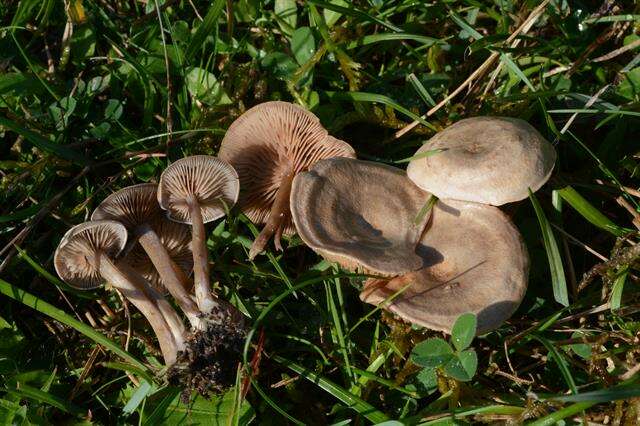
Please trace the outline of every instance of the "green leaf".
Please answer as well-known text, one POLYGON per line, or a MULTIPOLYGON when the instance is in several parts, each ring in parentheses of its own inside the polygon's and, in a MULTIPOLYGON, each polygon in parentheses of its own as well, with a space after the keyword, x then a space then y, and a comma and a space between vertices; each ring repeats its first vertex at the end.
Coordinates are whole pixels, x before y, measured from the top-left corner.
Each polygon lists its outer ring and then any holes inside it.
POLYGON ((640 396, 640 385, 620 385, 615 387, 572 395, 562 395, 544 398, 547 400, 551 400, 565 402, 586 402, 601 403, 625 399, 635 398, 640 396))
POLYGON ((165 388, 147 398, 144 405, 143 420, 139 424, 146 425, 197 425, 226 426, 230 424, 235 417, 240 425, 250 424, 255 415, 253 408, 245 399, 238 408, 235 397, 236 393, 233 389, 223 395, 217 395, 210 399, 206 399, 198 395, 187 404, 181 403, 181 390, 176 388, 165 388))
POLYGON ((434 392, 438 389, 437 374, 435 368, 423 368, 416 376, 416 380, 419 385, 423 391, 430 394, 434 392))
POLYGON ((214 74, 211 73, 204 69, 197 67, 192 67, 188 69, 185 78, 185 83, 188 91, 194 98, 208 105, 227 105, 231 103, 230 99, 224 91, 214 74))
POLYGON ((16 395, 20 397, 41 402, 50 405, 68 413, 76 415, 81 415, 85 413, 81 408, 72 403, 67 400, 33 387, 20 383, 15 387, 6 384, 6 391, 10 394, 16 395))
POLYGON ((473 377, 476 371, 478 361, 476 352, 471 349, 462 352, 447 362, 444 366, 444 371, 446 375, 460 381, 470 381, 473 377))
POLYGON ((301 65, 305 64, 315 53, 315 40, 312 32, 309 27, 300 27, 294 31, 291 40, 291 49, 298 64, 301 65))
POLYGON ((550 268, 554 297, 556 301, 564 306, 569 306, 567 286, 562 262, 556 240, 549 223, 535 195, 529 190, 529 196, 534 208, 541 230, 550 268))
POLYGON ((533 338, 537 340, 544 345, 548 352, 548 357, 554 361, 558 367, 561 373, 573 394, 578 394, 577 388, 575 382, 568 365, 563 355, 558 351, 553 342, 541 336, 534 335, 533 338))
POLYGON ((451 360, 454 356, 454 352, 448 342, 440 338, 430 338, 416 345, 411 352, 411 361, 423 367, 438 367, 451 360))
POLYGON ((73 35, 71 39, 71 50, 72 60, 76 63, 82 63, 95 54, 96 38, 95 32, 91 26, 87 24, 82 24, 84 25, 74 27, 73 35))
MULTIPOLYGON (((590 344, 584 343, 576 343, 566 346, 571 350, 577 355, 584 359, 589 360, 592 354, 592 349, 590 344)), ((571 334, 572 339, 578 339, 586 335, 586 333, 582 331, 577 331, 571 334)))
POLYGON ((578 193, 575 189, 570 186, 567 186, 557 191, 564 200, 581 215, 588 221, 594 225, 616 236, 622 236, 626 233, 623 229, 616 225, 578 193))
POLYGON ((296 28, 297 22, 297 5, 295 0, 275 0, 274 9, 275 14, 279 18, 278 22, 283 32, 287 35, 291 35, 296 28))
MULTIPOLYGON (((326 8, 323 11, 324 18, 326 23, 328 27, 332 27, 340 18, 342 14, 326 8)), ((329 3, 342 7, 348 7, 349 3, 345 0, 329 0, 329 3)))
POLYGON ((465 313, 458 317, 452 329, 451 339, 454 346, 459 352, 469 347, 476 334, 477 321, 476 316, 472 313, 465 313))

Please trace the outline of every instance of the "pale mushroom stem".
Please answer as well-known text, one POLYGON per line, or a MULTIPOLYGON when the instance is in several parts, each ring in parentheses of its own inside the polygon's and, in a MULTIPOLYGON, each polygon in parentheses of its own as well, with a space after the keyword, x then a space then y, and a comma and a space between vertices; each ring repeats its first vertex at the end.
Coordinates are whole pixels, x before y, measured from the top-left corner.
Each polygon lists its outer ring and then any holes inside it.
POLYGON ((280 250, 282 249, 280 243, 280 236, 282 232, 281 228, 284 226, 284 221, 289 211, 289 200, 293 179, 296 175, 291 167, 288 172, 282 179, 281 184, 276 193, 275 199, 266 223, 262 230, 251 246, 249 253, 249 258, 252 259, 263 251, 271 237, 276 235, 275 246, 280 250))
POLYGON ((111 261, 110 257, 98 252, 97 259, 99 271, 102 277, 122 292, 125 297, 140 311, 150 324, 157 337, 166 365, 173 365, 177 360, 178 347, 171 329, 159 307, 142 289, 135 285, 125 273, 111 261))
POLYGON ((138 288, 144 291, 147 297, 158 307, 170 329, 174 338, 178 351, 184 350, 185 344, 184 340, 186 331, 184 324, 182 320, 175 310, 168 302, 164 296, 152 287, 146 279, 125 262, 121 261, 115 264, 126 277, 138 288))
POLYGON ((194 285, 197 305, 200 311, 205 314, 211 313, 215 307, 219 305, 211 293, 209 278, 210 277, 206 241, 205 229, 202 214, 198 200, 194 196, 190 196, 187 201, 189 209, 192 227, 192 246, 194 274, 194 285))
POLYGON ((176 266, 165 247, 156 233, 148 224, 146 224, 138 228, 139 234, 139 242, 147 254, 162 279, 164 285, 187 317, 191 325, 196 329, 202 329, 203 325, 198 307, 189 294, 184 285, 185 278, 183 273, 181 277, 176 266))

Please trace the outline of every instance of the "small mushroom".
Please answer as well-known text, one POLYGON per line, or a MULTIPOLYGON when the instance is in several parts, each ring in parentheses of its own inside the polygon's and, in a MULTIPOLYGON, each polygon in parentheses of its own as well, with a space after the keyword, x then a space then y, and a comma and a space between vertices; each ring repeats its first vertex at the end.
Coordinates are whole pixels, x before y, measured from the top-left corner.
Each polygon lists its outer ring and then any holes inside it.
POLYGON ((197 155, 178 160, 165 169, 161 175, 157 196, 161 207, 168 212, 169 219, 178 222, 192 225, 192 245, 194 272, 194 283, 196 300, 198 307, 203 314, 208 314, 221 305, 211 293, 211 287, 209 281, 209 267, 204 223, 212 221, 224 216, 227 210, 233 206, 237 200, 239 192, 239 182, 237 173, 231 165, 216 157, 201 155, 197 155))
POLYGON ((496 207, 471 202, 448 200, 439 200, 432 209, 431 221, 421 239, 418 251, 424 259, 425 267, 420 270, 399 276, 388 281, 372 279, 368 280, 360 296, 363 301, 382 307, 409 321, 432 329, 449 332, 458 316, 469 311, 477 315, 479 334, 495 329, 514 313, 526 293, 529 261, 526 249, 520 234, 509 218, 496 207), (386 299, 395 296, 384 304, 386 299))
POLYGON ((528 188, 535 192, 547 181, 552 172, 556 158, 556 153, 552 145, 540 135, 538 131, 525 121, 513 118, 497 117, 475 117, 459 121, 434 136, 417 151, 407 170, 408 177, 420 187, 442 199, 453 199, 497 205, 518 201, 528 197, 528 188), (442 151, 425 157, 420 155, 433 149, 442 151))
POLYGON ((70 285, 79 289, 92 289, 100 286, 106 281, 110 283, 138 308, 150 323, 158 339, 167 366, 175 363, 178 351, 183 349, 184 341, 175 340, 180 330, 173 330, 159 304, 164 298, 152 289, 145 280, 124 262, 115 263, 114 260, 125 247, 127 239, 127 230, 122 224, 108 219, 83 223, 72 228, 65 234, 56 250, 54 257, 54 265, 59 276, 70 285))
POLYGON ((417 242, 428 219, 428 213, 419 219, 420 211, 430 197, 410 181, 402 170, 382 164, 345 158, 334 158, 320 161, 307 172, 300 173, 294 180, 291 196, 291 212, 298 234, 308 246, 329 260, 337 262, 347 269, 365 271, 387 276, 397 275, 423 267, 423 260, 415 251, 417 242))
POLYGON ((251 260, 264 249, 273 236, 276 249, 281 250, 280 235, 293 235, 295 231, 291 223, 289 208, 289 196, 293 178, 299 173, 306 170, 320 160, 333 157, 346 157, 355 158, 355 152, 350 145, 329 135, 315 115, 299 106, 285 102, 274 101, 260 104, 250 109, 231 124, 220 146, 219 156, 230 163, 238 172, 242 190, 239 202, 242 211, 255 223, 265 223, 264 227, 254 242, 248 254, 251 260))
MULTIPOLYGON (((184 274, 176 264, 168 249, 167 242, 171 243, 172 247, 181 249, 190 255, 188 244, 189 230, 187 226, 173 222, 166 219, 157 201, 157 193, 158 185, 151 183, 147 183, 126 187, 116 192, 107 197, 95 210, 92 215, 92 220, 113 220, 122 223, 132 235, 137 236, 137 241, 143 249, 151 263, 150 271, 156 271, 161 278, 163 284, 176 301, 194 327, 201 327, 198 307, 189 294, 185 286, 184 274)), ((135 268, 141 264, 145 266, 145 258, 136 253, 134 248, 131 265, 135 268)), ((151 278, 157 274, 149 273, 151 278)))

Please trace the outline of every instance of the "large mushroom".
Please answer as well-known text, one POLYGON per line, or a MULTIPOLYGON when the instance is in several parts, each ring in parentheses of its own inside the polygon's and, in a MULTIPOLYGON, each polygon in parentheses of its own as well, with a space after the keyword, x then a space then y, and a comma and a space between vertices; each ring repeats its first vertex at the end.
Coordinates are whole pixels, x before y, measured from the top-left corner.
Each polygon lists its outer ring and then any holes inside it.
MULTIPOLYGON (((146 262, 140 252, 134 248, 131 265, 142 269, 152 279, 157 275, 163 284, 176 301, 194 327, 201 328, 201 324, 198 307, 189 294, 185 286, 185 274, 176 263, 177 257, 172 257, 168 249, 169 243, 173 249, 178 248, 190 255, 188 246, 185 247, 184 240, 189 240, 189 231, 187 226, 166 219, 157 201, 158 184, 150 183, 128 186, 116 192, 107 197, 95 210, 92 215, 92 220, 113 220, 121 223, 134 235, 151 262, 146 262)), ((179 261, 184 264, 184 255, 179 261)))
POLYGON ((249 256, 252 259, 264 249, 273 236, 276 248, 281 250, 280 236, 294 234, 295 230, 291 223, 289 208, 289 198, 293 178, 299 173, 306 170, 320 160, 333 157, 346 157, 355 158, 355 153, 350 145, 329 135, 315 115, 299 106, 286 102, 274 101, 260 104, 248 110, 235 121, 230 126, 221 144, 219 156, 230 163, 238 172, 242 190, 239 202, 241 209, 254 223, 265 224, 263 228, 250 249, 249 256))
POLYGON ((329 260, 337 262, 347 269, 364 271, 386 276, 396 275, 419 269, 423 266, 423 260, 416 252, 416 245, 429 217, 428 213, 420 217, 421 210, 431 195, 421 190, 408 179, 402 170, 382 164, 346 158, 333 158, 320 161, 308 171, 301 173, 294 179, 291 197, 291 212, 298 234, 308 246, 329 260))
POLYGON ((194 272, 194 283, 196 300, 199 310, 206 315, 221 307, 221 303, 211 292, 208 257, 204 224, 224 216, 237 200, 239 192, 238 176, 233 167, 221 159, 212 156, 198 155, 178 160, 165 169, 161 175, 157 195, 161 208, 167 211, 170 220, 192 225, 192 245, 194 272))
POLYGON ((538 131, 525 121, 513 118, 497 117, 474 117, 459 121, 434 136, 418 150, 407 168, 407 176, 420 187, 442 199, 453 199, 471 201, 499 206, 506 203, 518 201, 528 197, 528 188, 535 192, 547 181, 552 172, 556 158, 556 153, 552 145, 540 135, 538 131), (429 151, 440 150, 436 155, 424 155, 429 151))
POLYGON ((59 276, 70 285, 79 289, 92 289, 100 286, 106 281, 122 292, 123 296, 133 303, 149 322, 157 337, 166 364, 171 365, 175 363, 178 351, 184 349, 183 331, 172 326, 175 322, 166 317, 166 313, 160 306, 161 302, 167 303, 163 296, 154 291, 144 279, 124 262, 114 262, 127 243, 127 230, 122 224, 108 219, 83 223, 72 228, 65 234, 56 250, 54 257, 54 265, 59 276))
POLYGON ((469 311, 477 315, 479 334, 495 329, 514 313, 526 293, 528 274, 528 257, 526 248, 517 229, 505 214, 495 207, 471 202, 448 200, 439 200, 433 207, 430 222, 420 241, 418 252, 424 260, 425 268, 388 280, 368 279, 360 296, 363 301, 382 307, 409 321, 432 329, 449 332, 458 316, 469 311))

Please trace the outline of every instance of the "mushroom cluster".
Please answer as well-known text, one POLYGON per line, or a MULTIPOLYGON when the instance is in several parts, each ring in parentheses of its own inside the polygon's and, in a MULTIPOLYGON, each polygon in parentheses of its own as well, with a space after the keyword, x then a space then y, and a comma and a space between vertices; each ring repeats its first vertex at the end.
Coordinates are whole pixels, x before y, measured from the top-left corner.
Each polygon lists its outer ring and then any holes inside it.
POLYGON ((143 313, 156 335, 172 382, 204 394, 223 389, 232 383, 246 333, 245 319, 238 310, 211 291, 205 224, 225 216, 235 204, 256 224, 265 224, 248 253, 251 260, 263 251, 272 238, 277 249, 282 251, 281 236, 297 233, 312 250, 347 269, 376 275, 366 281, 360 299, 380 306, 413 323, 448 332, 459 313, 476 312, 479 333, 496 328, 513 313, 524 296, 527 284, 528 256, 520 234, 508 217, 496 206, 520 200, 543 185, 553 170, 556 155, 552 146, 527 122, 511 118, 481 117, 462 120, 439 133, 418 150, 406 171, 382 164, 357 160, 352 146, 329 135, 316 116, 298 106, 284 102, 267 102, 249 109, 231 125, 222 142, 218 157, 200 155, 179 159, 164 170, 158 182, 127 187, 107 197, 92 214, 91 221, 73 227, 63 237, 55 253, 55 268, 61 278, 75 288, 90 289, 108 282, 143 313), (166 299, 170 294, 190 327, 166 299))
POLYGON ((366 281, 360 296, 363 301, 379 306, 410 322, 449 333, 458 315, 469 312, 477 315, 479 334, 495 329, 514 313, 526 292, 529 264, 527 250, 515 225, 497 206, 524 199, 547 181, 553 169, 556 157, 555 149, 529 124, 519 119, 496 117, 478 117, 461 120, 437 134, 420 148, 412 158, 406 172, 383 164, 343 158, 323 160, 294 179, 291 197, 291 211, 296 228, 303 241, 316 252, 346 268, 380 275, 366 281))

